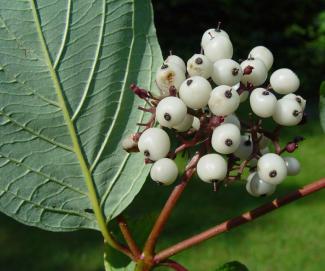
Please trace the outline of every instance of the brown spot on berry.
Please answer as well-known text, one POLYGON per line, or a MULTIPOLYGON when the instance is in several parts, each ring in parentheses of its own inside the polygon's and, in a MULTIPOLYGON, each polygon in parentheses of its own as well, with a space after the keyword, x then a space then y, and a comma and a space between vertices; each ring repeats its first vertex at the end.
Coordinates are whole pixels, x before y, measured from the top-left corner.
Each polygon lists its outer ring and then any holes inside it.
POLYGON ((169 113, 165 113, 164 115, 164 119, 167 121, 170 121, 171 119, 171 117, 169 113))
POLYGON ((269 174, 270 177, 273 178, 277 176, 277 171, 276 170, 272 170, 269 174))

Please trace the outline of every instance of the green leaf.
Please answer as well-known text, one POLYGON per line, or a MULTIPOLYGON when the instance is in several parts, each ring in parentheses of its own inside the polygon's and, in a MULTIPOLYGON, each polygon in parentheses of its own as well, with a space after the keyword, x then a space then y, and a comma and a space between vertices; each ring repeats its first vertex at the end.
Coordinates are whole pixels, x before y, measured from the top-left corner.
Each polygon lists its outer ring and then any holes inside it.
POLYGON ((12 1, 0 0, 0 210, 23 223, 54 231, 68 231, 82 228, 103 229, 106 223, 124 210, 130 203, 143 185, 149 170, 144 164, 141 155, 130 155, 122 150, 120 143, 123 137, 138 130, 136 124, 144 117, 136 108, 142 102, 133 95, 129 89, 130 83, 135 82, 144 88, 153 89, 153 72, 162 59, 153 23, 152 7, 149 0, 138 1, 112 0, 84 1, 70 0, 61 1, 41 0, 12 1))
POLYGON ((124 255, 107 245, 105 248, 104 257, 104 261, 105 271, 134 271, 136 264, 136 263, 131 261, 124 255))
POLYGON ((233 262, 229 262, 223 265, 217 269, 215 270, 218 271, 249 271, 247 267, 241 263, 237 261, 231 261, 233 262))
POLYGON ((324 133, 325 131, 325 81, 323 81, 320 86, 320 119, 321 125, 323 129, 324 133))

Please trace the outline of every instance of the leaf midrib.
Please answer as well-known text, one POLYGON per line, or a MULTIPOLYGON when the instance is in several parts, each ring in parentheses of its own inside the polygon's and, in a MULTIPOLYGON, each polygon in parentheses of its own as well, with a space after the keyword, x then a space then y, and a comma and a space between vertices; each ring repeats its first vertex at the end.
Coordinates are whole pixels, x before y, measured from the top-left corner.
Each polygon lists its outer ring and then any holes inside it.
MULTIPOLYGON (((53 67, 49 53, 41 27, 39 16, 35 3, 35 0, 29 0, 31 7, 34 20, 38 36, 40 41, 42 52, 52 80, 57 96, 59 105, 62 111, 71 139, 74 151, 81 168, 82 173, 83 173, 88 191, 88 196, 95 214, 99 228, 101 231, 106 241, 110 241, 111 237, 107 229, 105 219, 99 204, 99 200, 97 196, 93 178, 89 170, 81 149, 75 128, 71 119, 65 100, 61 86, 56 72, 53 67)), ((104 11, 106 3, 103 0, 103 5, 104 11)))

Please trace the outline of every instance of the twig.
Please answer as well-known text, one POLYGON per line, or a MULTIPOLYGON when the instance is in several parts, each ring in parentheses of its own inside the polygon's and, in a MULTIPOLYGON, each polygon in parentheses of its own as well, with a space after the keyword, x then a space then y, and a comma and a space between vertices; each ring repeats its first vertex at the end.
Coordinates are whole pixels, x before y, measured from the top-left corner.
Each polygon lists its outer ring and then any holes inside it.
POLYGON ((302 188, 292 192, 278 199, 276 199, 257 208, 245 213, 240 216, 231 219, 224 222, 201 233, 193 236, 174 245, 160 252, 154 257, 154 261, 158 263, 188 248, 198 244, 204 241, 222 233, 231 230, 231 229, 244 224, 270 212, 287 204, 325 188, 325 178, 324 178, 309 184, 302 188))
MULTIPOLYGON (((153 255, 155 248, 156 243, 173 209, 185 188, 189 180, 195 172, 195 166, 190 166, 192 167, 187 168, 183 176, 181 181, 173 190, 164 206, 151 231, 144 247, 144 255, 153 255)), ((194 165, 198 162, 201 153, 196 153, 198 154, 194 155, 189 164, 194 165)))
POLYGON ((170 268, 175 270, 178 271, 188 271, 188 269, 187 269, 178 263, 179 262, 177 262, 169 259, 164 261, 160 263, 159 262, 159 266, 163 266, 170 267, 170 268))
POLYGON ((122 234, 129 248, 135 259, 139 259, 141 255, 141 251, 137 245, 131 233, 123 216, 122 217, 121 215, 117 217, 117 221, 120 228, 122 234))

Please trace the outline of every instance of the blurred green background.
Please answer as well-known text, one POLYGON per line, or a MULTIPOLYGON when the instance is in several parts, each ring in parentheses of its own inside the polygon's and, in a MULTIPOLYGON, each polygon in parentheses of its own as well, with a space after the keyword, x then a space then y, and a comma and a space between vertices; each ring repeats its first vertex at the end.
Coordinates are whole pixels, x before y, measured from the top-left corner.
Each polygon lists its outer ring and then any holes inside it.
MULTIPOLYGON (((325 1, 240 1, 230 0, 216 1, 154 0, 157 33, 165 56, 171 50, 185 59, 200 51, 200 39, 203 31, 216 25, 219 20, 223 22, 222 28, 228 32, 234 45, 234 59, 246 58, 250 49, 257 45, 264 45, 271 49, 275 58, 273 69, 287 67, 295 70, 301 79, 301 89, 299 93, 308 98, 307 108, 311 120, 306 126, 285 129, 283 142, 289 140, 295 135, 302 135, 307 138, 295 154, 302 164, 302 173, 298 176, 289 178, 277 189, 276 196, 280 196, 293 189, 325 176, 325 138, 319 124, 318 115, 318 93, 320 82, 325 79, 325 1)), ((192 271, 212 271, 218 266, 227 261, 238 260, 244 263, 253 271, 279 270, 284 271, 325 271, 325 209, 324 192, 319 192, 258 220, 212 239, 174 257, 192 271)), ((102 241, 99 232, 85 231, 69 233, 51 233, 22 225, 0 213, 0 271, 50 271, 55 270, 80 271, 103 270, 102 257, 102 241)), ((159 248, 165 247, 222 221, 269 200, 251 198, 245 191, 243 183, 239 183, 217 193, 213 193, 210 186, 193 179, 168 224, 159 244, 159 248)), ((138 238, 142 239, 140 231, 143 227, 148 230, 154 216, 157 215, 171 188, 158 187, 149 180, 133 205, 128 211, 128 217, 137 229, 138 238), (145 225, 141 224, 138 220, 145 221, 145 225)))

